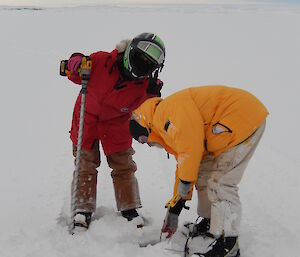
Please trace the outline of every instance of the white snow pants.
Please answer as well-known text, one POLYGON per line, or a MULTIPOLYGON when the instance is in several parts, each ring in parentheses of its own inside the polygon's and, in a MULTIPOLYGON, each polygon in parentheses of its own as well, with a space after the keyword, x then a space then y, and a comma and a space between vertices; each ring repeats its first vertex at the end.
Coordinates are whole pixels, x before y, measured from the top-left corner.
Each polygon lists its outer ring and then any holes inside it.
POLYGON ((199 216, 211 219, 210 231, 209 232, 217 237, 223 234, 226 236, 238 236, 241 217, 241 204, 238 192, 238 185, 249 162, 262 136, 265 129, 265 123, 259 127, 253 135, 240 144, 228 150, 215 158, 213 156, 209 155, 201 161, 199 171, 198 179, 196 183, 196 187, 198 195, 198 206, 197 211, 199 216))

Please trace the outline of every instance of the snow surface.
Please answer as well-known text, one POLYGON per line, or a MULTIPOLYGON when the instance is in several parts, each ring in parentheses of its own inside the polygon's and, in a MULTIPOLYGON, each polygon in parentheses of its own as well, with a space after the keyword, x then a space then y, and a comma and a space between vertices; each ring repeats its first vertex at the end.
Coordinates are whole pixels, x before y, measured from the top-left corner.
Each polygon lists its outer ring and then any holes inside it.
MULTIPOLYGON (((241 227, 240 245, 242 257, 297 257, 299 252, 300 232, 300 219, 299 192, 300 178, 299 117, 300 103, 299 99, 300 87, 299 71, 300 63, 300 8, 293 6, 251 5, 210 5, 106 6, 33 10, 4 7, 0 8, 1 56, 0 67, 1 75, 0 114, 1 119, 0 148, 1 163, 0 210, 0 257, 90 257, 179 256, 167 250, 168 242, 140 249, 138 242, 148 239, 158 239, 160 229, 165 213, 164 204, 171 196, 174 177, 175 163, 174 158, 168 159, 162 150, 148 148, 134 143, 136 153, 134 157, 139 169, 137 173, 143 205, 139 212, 144 215, 151 226, 138 230, 126 222, 116 211, 110 172, 103 155, 99 175, 97 207, 95 219, 87 233, 75 236, 69 236, 63 219, 69 212, 70 186, 73 168, 73 160, 68 131, 70 127, 73 105, 80 88, 58 75, 60 59, 68 58, 71 53, 78 51, 88 54, 98 50, 112 50, 119 40, 133 36, 141 32, 153 31, 160 35, 165 42, 167 50, 167 61, 161 77, 165 84, 162 92, 164 96, 190 86, 213 84, 222 84, 240 87, 250 91, 263 101, 270 111, 266 132, 242 181, 240 191, 244 211, 241 227)), ((190 211, 184 211, 180 218, 180 224, 187 220, 194 221, 196 217, 196 197, 193 198, 190 211)))

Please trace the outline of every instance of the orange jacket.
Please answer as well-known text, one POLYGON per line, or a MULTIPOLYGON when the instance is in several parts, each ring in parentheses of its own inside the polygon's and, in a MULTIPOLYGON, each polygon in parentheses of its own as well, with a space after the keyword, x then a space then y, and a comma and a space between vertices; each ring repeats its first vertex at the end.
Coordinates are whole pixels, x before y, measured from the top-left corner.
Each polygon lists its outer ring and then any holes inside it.
POLYGON ((149 141, 160 143, 167 151, 174 155, 177 161, 177 169, 176 174, 177 180, 175 184, 174 193, 177 193, 177 187, 178 179, 195 183, 197 179, 199 167, 202 158, 205 153, 212 153, 216 156, 242 142, 250 136, 266 119, 268 112, 264 105, 254 96, 248 92, 240 89, 224 86, 204 86, 190 88, 180 91, 164 99, 156 97, 147 100, 137 109, 133 113, 135 117, 140 124, 148 129, 149 133, 149 141))

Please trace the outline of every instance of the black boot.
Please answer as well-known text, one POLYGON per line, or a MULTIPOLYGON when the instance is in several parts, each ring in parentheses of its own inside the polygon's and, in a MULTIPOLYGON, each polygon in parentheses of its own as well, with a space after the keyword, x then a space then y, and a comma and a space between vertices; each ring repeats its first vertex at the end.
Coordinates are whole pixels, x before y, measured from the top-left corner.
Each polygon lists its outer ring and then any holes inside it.
POLYGON ((131 222, 137 226, 137 228, 142 228, 144 225, 144 219, 140 216, 136 210, 137 209, 131 209, 127 210, 121 211, 122 216, 125 218, 130 222, 131 222))
POLYGON ((122 216, 128 220, 129 221, 130 221, 139 216, 138 211, 137 213, 136 209, 131 209, 129 210, 121 211, 122 216))
POLYGON ((210 227, 210 219, 206 218, 202 218, 202 220, 197 224, 193 226, 192 230, 189 235, 191 237, 195 237, 200 235, 204 235, 209 231, 210 227))
POLYGON ((195 253, 191 256, 210 257, 239 257, 240 253, 238 241, 238 237, 224 237, 222 236, 219 238, 209 246, 210 251, 209 249, 206 253, 195 253))
POLYGON ((74 218, 74 227, 77 228, 82 228, 86 230, 88 229, 90 224, 91 220, 92 213, 90 212, 77 212, 74 218))

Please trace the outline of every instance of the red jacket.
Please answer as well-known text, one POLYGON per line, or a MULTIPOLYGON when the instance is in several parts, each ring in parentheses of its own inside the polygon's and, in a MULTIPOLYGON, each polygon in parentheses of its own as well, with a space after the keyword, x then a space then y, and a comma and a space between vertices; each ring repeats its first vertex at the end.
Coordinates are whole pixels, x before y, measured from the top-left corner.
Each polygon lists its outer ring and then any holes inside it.
MULTIPOLYGON (((91 54, 92 66, 90 77, 88 84, 88 92, 86 96, 85 109, 85 116, 83 130, 83 134, 82 149, 90 149, 95 140, 100 139, 103 148, 106 155, 121 151, 126 150, 131 146, 132 140, 129 130, 129 122, 132 112, 136 108, 152 95, 147 94, 148 79, 124 81, 120 73, 116 63, 118 51, 115 49, 110 53, 101 51, 91 54)), ((71 133, 71 140, 76 146, 78 132, 81 97, 79 93, 74 109, 71 133)), ((77 74, 73 74, 68 78, 75 83, 80 85, 80 76, 77 74)))

